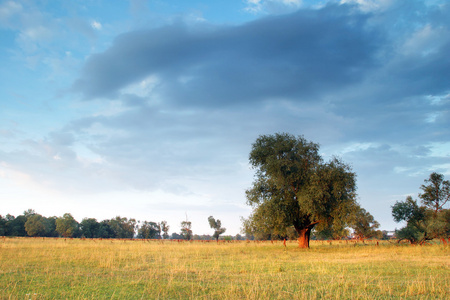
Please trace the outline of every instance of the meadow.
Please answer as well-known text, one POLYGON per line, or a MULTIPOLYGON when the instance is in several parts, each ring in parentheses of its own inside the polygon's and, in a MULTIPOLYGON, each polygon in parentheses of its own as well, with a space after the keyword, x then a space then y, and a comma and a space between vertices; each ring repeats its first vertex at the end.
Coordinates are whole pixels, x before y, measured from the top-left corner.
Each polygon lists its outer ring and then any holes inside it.
POLYGON ((299 249, 295 240, 284 246, 282 242, 235 242, 231 243, 124 240, 102 240, 51 238, 0 238, 0 299, 7 299, 450 299, 450 247, 437 243, 425 246, 413 246, 382 242, 377 247, 376 242, 357 243, 341 241, 326 242, 312 241, 310 249, 299 249))

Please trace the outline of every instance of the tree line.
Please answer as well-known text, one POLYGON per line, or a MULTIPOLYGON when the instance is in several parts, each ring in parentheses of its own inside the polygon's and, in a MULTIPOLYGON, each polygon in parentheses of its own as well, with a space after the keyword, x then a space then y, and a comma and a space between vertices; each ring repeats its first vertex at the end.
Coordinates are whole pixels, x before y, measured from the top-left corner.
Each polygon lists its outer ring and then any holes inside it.
POLYGON ((33 209, 29 209, 22 214, 16 217, 9 214, 5 216, 0 216, 0 235, 5 236, 55 237, 65 237, 76 238, 80 237, 89 238, 132 238, 137 237, 150 239, 165 238, 169 237, 168 233, 169 227, 166 221, 158 222, 160 223, 146 221, 140 222, 132 218, 130 219, 118 216, 114 218, 105 220, 99 222, 94 218, 84 218, 79 224, 70 213, 66 213, 61 217, 46 217, 36 213, 33 209))
MULTIPOLYGON (((279 133, 272 135, 262 135, 253 143, 249 158, 251 166, 255 169, 255 179, 251 188, 246 191, 247 203, 254 209, 248 218, 242 218, 242 232, 247 239, 298 239, 299 247, 308 248, 310 239, 338 239, 350 236, 350 230, 357 239, 382 238, 386 234, 379 230, 379 224, 370 213, 360 206, 356 199, 356 175, 348 164, 335 156, 327 162, 320 156, 318 144, 308 141, 302 136, 296 137, 286 133, 279 133)), ((10 215, 0 216, 0 235, 23 236, 51 236, 97 238, 124 238, 167 239, 169 228, 166 221, 156 222, 140 221, 118 217, 100 222, 92 218, 84 218, 80 224, 68 213, 60 217, 44 217, 30 209, 16 218, 10 215)), ((434 171, 421 187, 423 193, 419 194, 420 204, 410 196, 392 206, 392 216, 396 222, 406 222, 406 226, 395 232, 400 240, 407 240, 414 244, 422 244, 429 240, 439 238, 445 242, 450 236, 450 210, 444 206, 449 203, 450 193, 450 182, 434 171)), ((187 220, 181 222, 181 232, 172 234, 171 238, 190 240, 198 236, 193 235, 191 222, 187 220)), ((210 237, 217 240, 225 231, 220 221, 210 216, 207 221, 214 232, 210 237)))
MULTIPOLYGON (((43 216, 32 209, 27 209, 23 214, 16 217, 9 214, 5 216, 0 215, 0 236, 35 237, 54 237, 77 238, 124 238, 129 239, 133 238, 148 239, 182 239, 189 240, 193 239, 202 240, 218 240, 220 235, 227 230, 221 226, 221 221, 211 216, 208 219, 210 226, 214 231, 214 235, 194 235, 191 228, 192 224, 189 220, 181 221, 181 232, 169 234, 170 227, 166 221, 157 222, 147 221, 140 222, 133 218, 128 218, 117 216, 115 218, 104 220, 99 222, 94 218, 84 218, 79 224, 69 212, 60 217, 47 217, 43 216)), ((234 237, 229 236, 225 239, 244 239, 239 234, 234 237)))

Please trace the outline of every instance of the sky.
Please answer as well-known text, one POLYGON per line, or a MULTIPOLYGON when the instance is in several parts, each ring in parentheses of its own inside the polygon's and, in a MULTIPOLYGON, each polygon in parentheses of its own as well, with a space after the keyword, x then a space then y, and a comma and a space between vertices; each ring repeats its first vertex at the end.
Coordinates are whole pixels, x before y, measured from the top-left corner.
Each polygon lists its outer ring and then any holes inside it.
POLYGON ((19 215, 29 208, 47 217, 71 213, 79 222, 84 218, 110 219, 118 216, 156 222, 167 220, 171 232, 180 232, 180 221, 191 220, 194 234, 213 234, 206 219, 211 216, 221 220, 227 235, 240 233, 241 218, 250 215, 251 209, 246 203, 245 190, 251 188, 255 170, 251 169, 248 160, 252 144, 260 135, 284 132, 318 143, 324 160, 337 156, 350 165, 357 176, 358 203, 375 217, 383 231, 401 228, 392 219, 390 206, 410 195, 417 199, 422 184, 433 171, 450 177, 450 3, 444 0, 357 0, 335 1, 269 0, 192 1, 178 0, 82 0, 76 1, 0 0, 0 215, 19 215))

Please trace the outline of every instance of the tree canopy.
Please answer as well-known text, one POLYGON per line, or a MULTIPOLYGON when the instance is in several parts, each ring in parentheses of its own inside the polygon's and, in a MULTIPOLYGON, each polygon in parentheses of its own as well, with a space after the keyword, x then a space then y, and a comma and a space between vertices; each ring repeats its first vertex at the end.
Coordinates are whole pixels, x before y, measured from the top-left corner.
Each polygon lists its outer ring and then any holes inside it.
POLYGON ((444 181, 444 176, 435 172, 429 175, 429 179, 424 180, 426 184, 419 187, 425 192, 418 195, 423 205, 419 205, 410 195, 403 201, 397 201, 392 207, 392 216, 396 222, 406 221, 406 226, 397 231, 397 237, 401 240, 407 240, 412 244, 422 244, 429 240, 436 238, 440 238, 444 243, 450 236, 450 210, 443 207, 448 203, 450 195, 450 185, 449 181, 444 181))
POLYGON ((209 224, 212 229, 214 229, 213 239, 214 238, 218 241, 220 235, 224 233, 226 230, 226 228, 221 227, 221 222, 219 219, 215 220, 213 216, 210 216, 208 219, 209 224))
POLYGON ((73 217, 70 213, 65 213, 62 217, 57 219, 56 222, 56 230, 61 236, 66 237, 72 237, 76 236, 77 232, 79 229, 79 225, 78 223, 73 217))
POLYGON ((185 240, 191 240, 193 236, 193 233, 191 227, 192 227, 192 223, 186 219, 186 221, 182 221, 181 224, 181 234, 185 240))
POLYGON ((382 237, 382 232, 378 229, 380 225, 374 218, 370 213, 363 208, 357 206, 355 209, 351 219, 351 226, 354 230, 354 234, 358 239, 362 240, 366 238, 378 237, 382 237))
POLYGON ((160 237, 161 230, 161 226, 155 222, 152 222, 144 221, 138 230, 138 238, 149 239, 159 239, 160 237))
POLYGON ((342 227, 355 205, 356 189, 355 175, 349 166, 336 157, 325 163, 319 153, 319 145, 308 141, 302 136, 296 137, 286 133, 277 133, 273 135, 263 135, 258 138, 253 145, 249 157, 250 162, 256 173, 252 188, 246 191, 247 203, 253 207, 253 211, 249 219, 245 220, 247 227, 263 228, 263 231, 279 235, 286 235, 290 227, 294 227, 299 236, 299 247, 309 247, 310 231, 317 225, 318 229, 338 227, 342 227))

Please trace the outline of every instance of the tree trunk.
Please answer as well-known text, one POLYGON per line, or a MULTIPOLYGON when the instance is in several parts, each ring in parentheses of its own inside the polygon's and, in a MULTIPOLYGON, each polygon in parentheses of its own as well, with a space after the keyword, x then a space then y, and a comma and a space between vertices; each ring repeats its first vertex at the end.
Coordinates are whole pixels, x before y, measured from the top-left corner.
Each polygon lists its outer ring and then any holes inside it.
POLYGON ((310 236, 311 230, 321 221, 316 221, 306 225, 303 224, 299 225, 294 223, 294 227, 296 230, 299 236, 298 240, 299 244, 299 248, 309 248, 310 236))
POLYGON ((299 246, 299 248, 309 248, 310 234, 312 228, 307 227, 298 231, 299 236, 298 240, 299 246))

